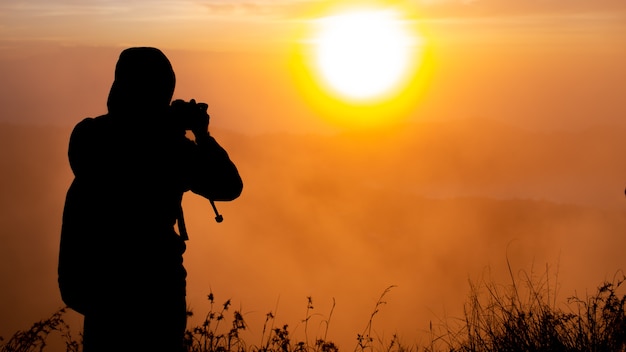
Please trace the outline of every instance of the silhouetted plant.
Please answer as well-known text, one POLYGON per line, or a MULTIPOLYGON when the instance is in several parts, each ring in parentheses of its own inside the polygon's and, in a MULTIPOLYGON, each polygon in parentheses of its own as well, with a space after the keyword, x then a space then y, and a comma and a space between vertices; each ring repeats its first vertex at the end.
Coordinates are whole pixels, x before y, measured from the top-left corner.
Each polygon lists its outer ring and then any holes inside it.
POLYGON ((626 295, 619 297, 616 292, 626 279, 626 275, 613 282, 606 282, 598 288, 596 295, 587 297, 585 301, 573 296, 569 302, 573 302, 578 309, 576 313, 570 314, 568 321, 572 334, 567 335, 568 344, 581 347, 588 351, 626 351, 626 295))
POLYGON ((63 316, 65 313, 65 307, 55 312, 48 318, 33 324, 29 330, 16 332, 7 342, 1 345, 0 352, 19 352, 42 351, 47 345, 46 340, 51 333, 56 332, 60 334, 66 346, 66 352, 76 352, 81 351, 82 341, 77 341, 72 337, 69 325, 64 321, 63 316))
MULTIPOLYGON (((514 276, 509 287, 501 287, 491 283, 475 284, 470 281, 471 293, 465 311, 462 327, 457 329, 446 326, 447 331, 433 340, 443 343, 449 351, 479 352, 522 351, 527 352, 554 351, 561 352, 601 351, 622 352, 626 351, 626 295, 619 297, 617 291, 626 279, 624 275, 612 283, 605 283, 599 287, 595 295, 582 299, 575 297, 568 299, 569 312, 558 308, 554 299, 555 293, 550 300, 551 289, 548 284, 547 277, 535 282, 527 274, 524 281, 528 292, 521 293, 514 276)), ((433 343, 426 351, 436 351, 433 343)))
MULTIPOLYGON (((511 272, 511 283, 507 286, 499 286, 492 282, 470 283, 470 295, 465 307, 464 316, 456 327, 444 321, 441 332, 436 332, 430 324, 430 343, 422 349, 426 352, 444 351, 455 352, 540 352, 544 351, 569 352, 626 352, 626 296, 617 294, 626 280, 626 275, 621 274, 612 281, 600 285, 595 294, 582 299, 574 296, 566 300, 568 312, 558 308, 556 302, 556 290, 553 292, 546 275, 538 279, 523 273, 522 288, 511 272)), ((208 295, 210 309, 199 326, 188 329, 185 334, 185 347, 188 352, 339 352, 339 346, 326 338, 335 304, 334 300, 328 319, 322 321, 325 326, 323 334, 309 343, 308 326, 314 310, 312 297, 308 297, 304 322, 304 340, 299 340, 291 335, 288 324, 274 327, 276 311, 267 313, 259 345, 246 344, 239 334, 248 328, 239 310, 228 315, 231 304, 230 299, 216 309, 213 292, 208 295), (233 319, 227 322, 227 315, 233 319)), ((15 333, 5 344, 0 337, 0 352, 20 352, 43 351, 46 346, 46 340, 51 333, 60 334, 68 352, 80 352, 83 342, 75 340, 70 333, 70 328, 63 319, 66 309, 60 309, 49 318, 36 323, 28 330, 15 333)), ((363 331, 357 335, 356 352, 417 352, 419 348, 403 344, 395 333, 389 342, 374 336, 373 321, 382 306, 386 303, 384 298, 394 286, 390 286, 384 290, 378 299, 363 331)))
MULTIPOLYGON (((220 324, 225 318, 225 313, 229 310, 231 303, 230 299, 223 304, 220 311, 214 311, 214 295, 212 292, 207 296, 210 303, 210 309, 201 325, 186 331, 184 342, 187 351, 192 352, 201 352, 242 351, 246 351, 245 342, 239 338, 239 331, 246 329, 246 325, 242 315, 238 310, 233 313, 233 319, 231 323, 231 328, 226 331, 220 331, 220 324)), ((189 316, 193 313, 187 312, 189 316)))
POLYGON ((355 348, 355 352, 359 351, 363 352, 367 349, 373 350, 373 345, 374 339, 372 335, 373 321, 374 317, 379 311, 380 307, 387 303, 383 299, 395 286, 393 285, 386 288, 380 296, 377 301, 371 314, 367 324, 362 333, 357 334, 357 344, 355 348))

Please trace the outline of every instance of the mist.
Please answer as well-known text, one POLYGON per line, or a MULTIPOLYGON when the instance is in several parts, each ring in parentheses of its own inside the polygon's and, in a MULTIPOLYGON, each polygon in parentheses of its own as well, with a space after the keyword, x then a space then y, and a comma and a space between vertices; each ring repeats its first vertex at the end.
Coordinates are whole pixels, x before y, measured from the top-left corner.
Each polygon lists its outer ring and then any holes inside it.
MULTIPOLYGON (((223 144, 238 167, 246 185, 240 200, 217 204, 226 221, 216 224, 208 201, 189 193, 183 199, 190 237, 185 262, 188 272, 188 301, 198 320, 208 308, 207 294, 213 292, 218 303, 231 298, 250 326, 248 333, 258 338, 266 313, 274 311, 277 324, 289 324, 302 335, 307 296, 313 298, 316 316, 311 322, 309 335, 320 330, 334 299, 336 304, 328 336, 345 348, 353 347, 383 289, 395 284, 374 322, 374 331, 389 338, 395 332, 410 344, 427 330, 429 322, 460 316, 469 290, 468 281, 490 280, 504 284, 510 281, 509 264, 515 277, 547 275, 558 290, 561 302, 571 295, 591 291, 623 268, 622 250, 626 244, 623 182, 626 171, 619 152, 625 148, 622 129, 600 127, 577 132, 535 132, 487 120, 467 120, 462 122, 410 124, 375 132, 357 132, 328 135, 282 133, 249 135, 214 128, 213 135, 223 144)), ((64 195, 72 179, 65 153, 71 128, 3 124, 0 153, 2 194, 1 277, 4 289, 0 293, 1 336, 8 336, 18 329, 23 329, 62 306, 56 283, 56 261, 64 195)))

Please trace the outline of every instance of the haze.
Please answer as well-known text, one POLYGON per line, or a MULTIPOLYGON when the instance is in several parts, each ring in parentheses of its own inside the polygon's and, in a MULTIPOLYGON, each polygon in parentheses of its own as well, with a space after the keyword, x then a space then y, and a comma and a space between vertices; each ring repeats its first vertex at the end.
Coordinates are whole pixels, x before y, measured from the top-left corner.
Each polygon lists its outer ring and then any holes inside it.
POLYGON ((140 45, 159 47, 169 56, 178 76, 175 97, 208 102, 213 135, 228 149, 246 184, 241 199, 218 206, 226 221, 215 224, 209 203, 189 194, 184 202, 190 236, 185 260, 188 271, 189 304, 200 315, 207 310, 205 296, 212 290, 220 302, 230 298, 241 308, 253 334, 259 334, 266 313, 278 307, 277 322, 298 326, 305 315, 307 295, 313 297, 316 313, 327 315, 334 297, 336 306, 328 337, 344 348, 353 347, 383 289, 395 284, 376 320, 373 329, 387 337, 396 332, 409 342, 428 329, 429 322, 460 315, 469 290, 468 279, 508 282, 507 258, 516 275, 524 271, 540 276, 548 270, 551 282, 557 283, 561 302, 575 293, 589 292, 624 268, 626 217, 625 117, 626 63, 626 4, 619 0, 527 2, 486 0, 468 1, 397 1, 393 5, 411 9, 410 18, 423 29, 430 49, 426 83, 407 109, 382 114, 378 126, 362 128, 305 95, 294 76, 292 60, 302 26, 329 7, 331 2, 315 1, 91 2, 43 1, 5 1, 0 6, 0 164, 2 168, 0 210, 0 336, 7 337, 52 313, 62 305, 56 284, 56 263, 63 200, 72 178, 66 155, 68 137, 74 124, 87 116, 103 115, 117 57, 124 47, 140 45))

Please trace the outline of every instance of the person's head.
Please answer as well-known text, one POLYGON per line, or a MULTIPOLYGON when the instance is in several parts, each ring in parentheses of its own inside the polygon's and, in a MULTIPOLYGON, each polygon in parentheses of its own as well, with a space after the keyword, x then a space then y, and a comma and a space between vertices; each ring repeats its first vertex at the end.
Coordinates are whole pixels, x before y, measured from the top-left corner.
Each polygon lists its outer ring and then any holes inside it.
POLYGON ((166 108, 169 104, 172 98, 175 86, 175 75, 170 62, 167 58, 159 49, 147 47, 137 47, 124 50, 120 55, 115 71, 115 78, 108 97, 107 106, 110 113, 128 112, 155 111, 166 108))

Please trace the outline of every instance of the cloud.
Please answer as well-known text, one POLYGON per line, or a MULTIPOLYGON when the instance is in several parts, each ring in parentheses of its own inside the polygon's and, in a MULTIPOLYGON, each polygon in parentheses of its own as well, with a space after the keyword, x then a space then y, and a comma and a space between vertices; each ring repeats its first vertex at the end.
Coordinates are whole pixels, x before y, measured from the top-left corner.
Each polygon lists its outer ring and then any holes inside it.
POLYGON ((262 2, 258 2, 178 1, 164 0, 154 1, 140 0, 131 2, 121 1, 91 1, 87 2, 69 1, 49 1, 37 0, 21 1, 10 0, 0 3, 0 33, 4 40, 38 41, 59 42, 69 44, 122 45, 126 46, 135 43, 146 43, 157 46, 172 45, 175 37, 175 45, 197 46, 209 40, 229 41, 234 35, 240 35, 249 29, 248 24, 259 21, 251 21, 252 16, 264 19, 281 12, 280 5, 267 5, 262 2))
POLYGON ((278 18, 283 19, 301 15, 304 9, 308 8, 316 4, 327 3, 328 1, 297 0, 293 1, 276 1, 266 0, 254 1, 246 0, 240 1, 236 0, 234 1, 214 0, 212 1, 199 1, 198 3, 207 8, 210 14, 215 15, 226 15, 230 16, 235 15, 251 17, 274 18, 278 18))
POLYGON ((53 16, 100 15, 110 15, 124 11, 126 7, 123 2, 115 3, 117 2, 93 1, 88 3, 68 1, 53 1, 31 0, 22 2, 12 1, 3 2, 0 6, 0 16, 7 18, 15 17, 22 18, 48 17, 53 16))
POLYGON ((478 0, 420 0, 416 1, 420 4, 427 5, 431 5, 450 4, 450 3, 457 4, 467 4, 476 2, 478 0))

